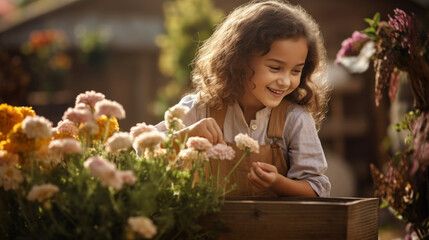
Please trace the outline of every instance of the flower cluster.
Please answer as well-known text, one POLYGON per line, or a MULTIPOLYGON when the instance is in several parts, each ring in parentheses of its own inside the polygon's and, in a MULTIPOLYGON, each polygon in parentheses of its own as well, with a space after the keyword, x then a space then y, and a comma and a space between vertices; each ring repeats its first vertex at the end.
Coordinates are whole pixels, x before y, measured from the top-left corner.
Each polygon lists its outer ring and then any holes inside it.
MULTIPOLYGON (((128 239, 147 238, 168 239, 192 239, 201 234, 200 229, 195 227, 200 216, 218 211, 222 201, 219 197, 231 190, 219 186, 222 182, 207 173, 209 158, 219 161, 235 159, 235 152, 232 147, 222 144, 212 145, 207 139, 199 137, 185 138, 182 142, 176 130, 183 125, 182 118, 189 109, 179 106, 172 107, 166 114, 166 122, 170 122, 168 133, 158 131, 154 126, 144 123, 139 123, 132 127, 129 132, 120 132, 117 120, 125 117, 125 111, 119 103, 105 99, 105 95, 90 90, 77 96, 75 106, 67 109, 55 128, 48 119, 37 115, 30 107, 15 107, 4 104, 0 105, 0 223, 0 238, 14 238, 37 239, 42 235, 48 238, 75 239, 128 239)), ((248 153, 257 151, 258 145, 249 136, 239 135, 235 141, 246 150, 236 164, 236 167, 248 153)))
POLYGON ((407 114, 404 121, 394 126, 397 131, 405 130, 409 132, 405 141, 409 146, 402 152, 397 153, 388 163, 388 172, 384 174, 371 164, 372 177, 374 181, 375 195, 382 198, 383 202, 382 206, 389 206, 397 217, 408 224, 407 229, 409 235, 413 232, 421 239, 426 239, 429 234, 429 211, 427 203, 429 202, 429 120, 429 30, 424 25, 420 24, 414 14, 410 15, 399 9, 395 9, 393 16, 388 15, 389 21, 381 21, 378 13, 371 19, 364 19, 370 26, 361 32, 354 32, 352 38, 344 40, 342 48, 338 53, 336 62, 343 65, 355 73, 363 72, 367 70, 370 60, 374 65, 376 85, 375 90, 375 102, 378 107, 382 96, 383 90, 388 87, 388 93, 390 100, 394 100, 399 84, 400 74, 406 74, 414 99, 414 110, 407 114))

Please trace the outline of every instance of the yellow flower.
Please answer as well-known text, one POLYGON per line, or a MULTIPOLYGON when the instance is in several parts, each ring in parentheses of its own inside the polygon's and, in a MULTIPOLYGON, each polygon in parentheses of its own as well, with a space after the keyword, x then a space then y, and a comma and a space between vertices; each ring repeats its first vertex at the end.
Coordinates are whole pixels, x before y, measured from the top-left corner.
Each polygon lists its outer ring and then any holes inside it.
POLYGON ((25 119, 25 117, 30 116, 35 116, 36 114, 34 110, 33 111, 32 107, 27 107, 23 106, 25 107, 14 107, 23 115, 23 119, 25 119))
POLYGON ((22 128, 22 124, 21 122, 17 124, 16 124, 7 136, 7 140, 1 142, 0 147, 1 150, 5 150, 12 153, 27 152, 33 150, 39 149, 40 147, 45 146, 49 144, 50 139, 37 139, 39 140, 29 139, 27 136, 24 132, 22 128))
MULTIPOLYGON (((107 117, 106 116, 102 116, 96 120, 98 127, 98 131, 93 137, 94 140, 100 140, 103 138, 105 131, 107 121, 107 117)), ((119 130, 119 125, 116 118, 112 117, 109 120, 110 123, 109 124, 108 134, 106 138, 106 140, 116 132, 120 131, 119 130)))
POLYGON ((0 107, 0 133, 2 133, 0 136, 0 140, 5 140, 8 133, 13 129, 14 125, 18 123, 23 121, 24 117, 20 110, 19 109, 14 107, 7 104, 1 104, 0 107))

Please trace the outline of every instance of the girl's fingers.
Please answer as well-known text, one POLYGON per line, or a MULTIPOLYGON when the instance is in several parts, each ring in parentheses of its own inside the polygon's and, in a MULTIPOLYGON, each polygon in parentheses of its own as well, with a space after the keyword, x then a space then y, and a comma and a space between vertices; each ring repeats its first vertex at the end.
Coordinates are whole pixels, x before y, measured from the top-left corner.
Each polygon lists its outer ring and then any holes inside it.
POLYGON ((264 187, 252 178, 250 173, 248 173, 248 179, 252 185, 253 185, 257 188, 259 189, 263 189, 264 187))
POLYGON ((262 162, 255 162, 251 164, 253 165, 251 166, 256 166, 267 172, 273 172, 277 173, 278 172, 276 167, 273 165, 262 162))
POLYGON ((213 121, 214 123, 214 127, 217 133, 218 139, 217 137, 217 142, 215 143, 220 143, 225 144, 224 140, 223 139, 223 134, 220 127, 219 126, 216 122, 217 121, 213 121))
POLYGON ((253 167, 252 168, 251 166, 250 171, 248 175, 252 183, 254 183, 260 185, 260 186, 265 188, 267 185, 267 183, 257 175, 253 167))

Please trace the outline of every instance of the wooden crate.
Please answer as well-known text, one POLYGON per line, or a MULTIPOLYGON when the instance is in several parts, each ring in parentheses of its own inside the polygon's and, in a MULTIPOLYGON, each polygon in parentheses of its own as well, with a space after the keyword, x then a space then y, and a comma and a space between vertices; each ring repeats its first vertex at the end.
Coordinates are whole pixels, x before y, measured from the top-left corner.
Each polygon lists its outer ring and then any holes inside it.
POLYGON ((215 216, 207 216, 201 220, 203 226, 208 226, 220 219, 223 223, 223 228, 219 239, 244 239, 248 240, 255 239, 329 239, 355 239, 359 240, 370 239, 378 239, 378 198, 295 198, 227 198, 222 208, 220 213, 215 216))

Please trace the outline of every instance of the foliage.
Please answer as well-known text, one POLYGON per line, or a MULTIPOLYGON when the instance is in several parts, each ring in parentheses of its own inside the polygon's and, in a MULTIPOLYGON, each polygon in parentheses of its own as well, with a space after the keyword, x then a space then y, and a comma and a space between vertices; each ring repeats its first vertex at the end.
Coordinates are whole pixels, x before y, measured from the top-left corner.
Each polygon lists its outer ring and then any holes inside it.
MULTIPOLYGON (((177 131, 183 127, 181 119, 188 109, 179 106, 171 108, 166 114, 167 126, 170 126, 167 133, 160 132, 154 127, 141 122, 132 128, 129 133, 118 132, 117 119, 125 118, 125 112, 119 103, 105 99, 103 94, 91 91, 78 95, 75 107, 67 110, 56 128, 52 128, 52 123, 43 117, 37 116, 31 107, 16 107, 5 104, 0 104, 0 239, 139 239, 143 238, 164 239, 211 239, 216 233, 208 228, 203 229, 198 223, 199 216, 217 212, 222 204, 222 198, 229 189, 224 188, 229 179, 224 179, 220 182, 206 172, 209 157, 216 158, 216 154, 211 154, 210 150, 215 147, 224 149, 223 156, 228 156, 225 151, 226 146, 213 146, 204 138, 181 138, 177 131)), ((249 153, 250 147, 245 146, 242 158, 249 153)))
POLYGON ((361 32, 355 32, 351 38, 345 40, 342 45, 342 49, 338 52, 336 62, 340 63, 355 73, 366 71, 371 60, 374 65, 376 83, 375 90, 376 106, 381 101, 383 89, 389 88, 389 98, 393 101, 397 91, 400 73, 407 74, 414 99, 414 106, 415 110, 408 113, 403 121, 393 126, 398 131, 408 131, 405 141, 409 146, 401 152, 396 153, 394 157, 389 161, 387 173, 382 173, 371 163, 371 170, 374 182, 375 195, 382 198, 383 202, 381 206, 389 206, 396 217, 408 224, 407 229, 410 238, 413 232, 421 239, 429 239, 429 92, 429 31, 419 24, 414 14, 409 15, 399 9, 395 9, 393 17, 389 16, 389 22, 380 21, 380 15, 376 14, 373 19, 364 19, 370 26, 361 32))
POLYGON ((39 90, 43 90, 52 92, 61 88, 62 81, 66 73, 70 70, 72 63, 71 57, 66 53, 68 46, 68 38, 63 31, 55 29, 48 29, 44 30, 34 31, 30 34, 28 41, 23 44, 21 48, 22 53, 28 62, 29 70, 32 79, 32 83, 35 88, 39 90))
POLYGON ((165 2, 164 7, 165 25, 166 33, 158 37, 156 42, 161 51, 159 59, 159 67, 161 72, 166 76, 173 79, 169 83, 158 91, 157 100, 154 105, 154 112, 158 115, 162 115, 167 107, 178 101, 178 97, 182 94, 190 82, 191 63, 200 44, 212 34, 214 25, 220 21, 224 15, 222 11, 214 7, 211 0, 175 0, 165 2))

